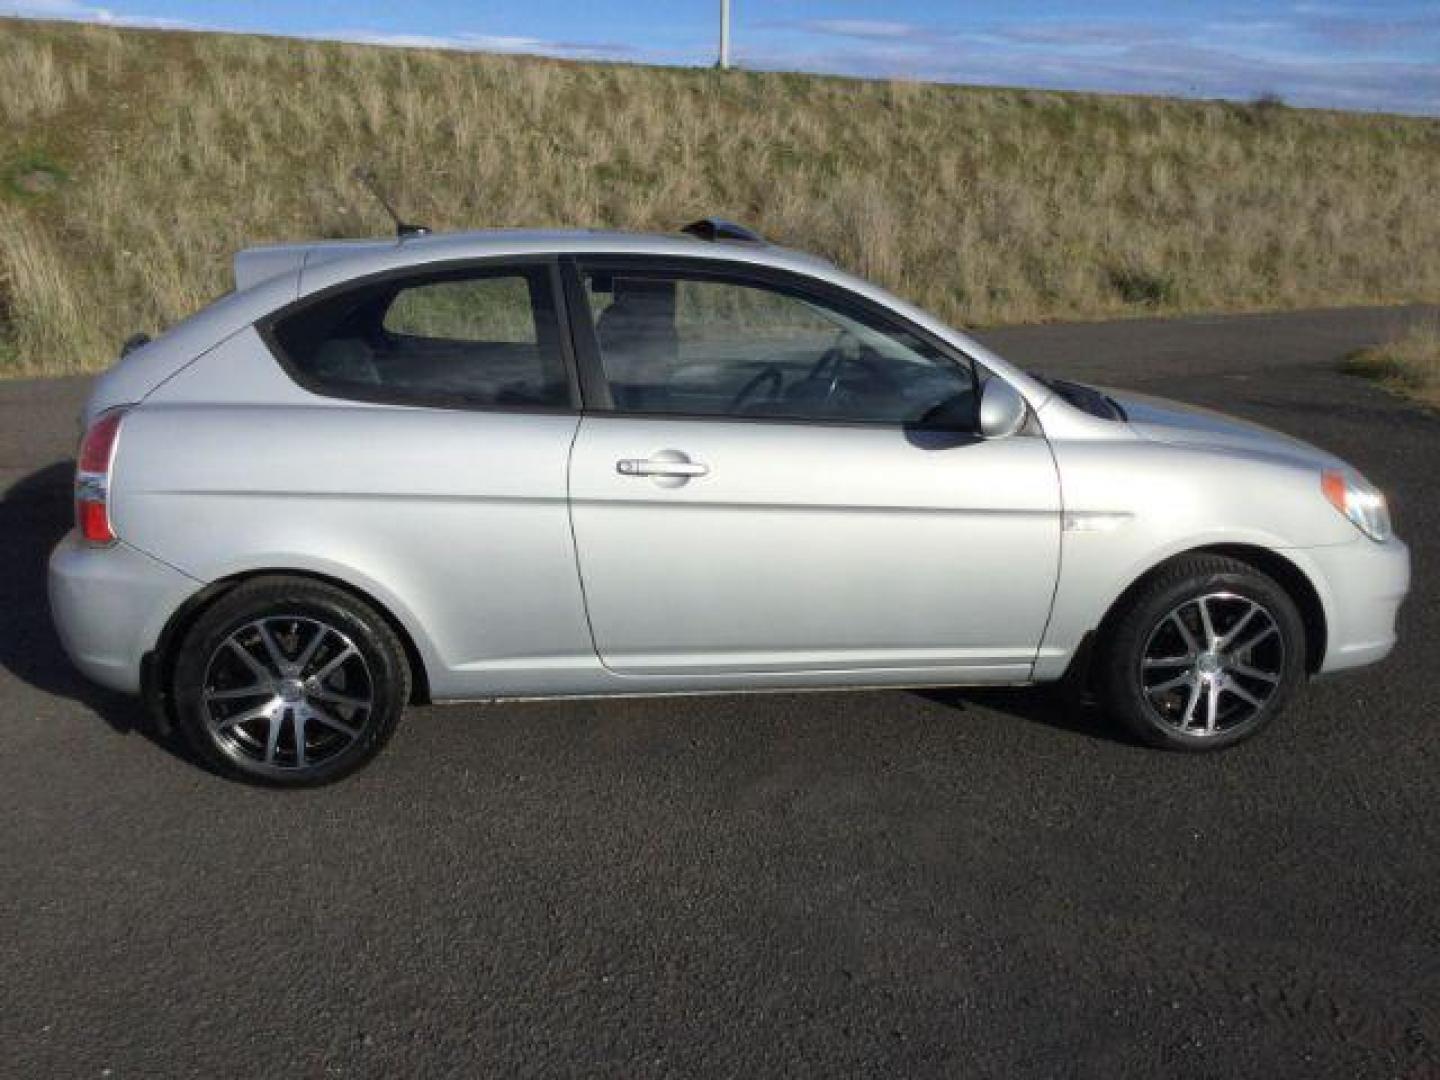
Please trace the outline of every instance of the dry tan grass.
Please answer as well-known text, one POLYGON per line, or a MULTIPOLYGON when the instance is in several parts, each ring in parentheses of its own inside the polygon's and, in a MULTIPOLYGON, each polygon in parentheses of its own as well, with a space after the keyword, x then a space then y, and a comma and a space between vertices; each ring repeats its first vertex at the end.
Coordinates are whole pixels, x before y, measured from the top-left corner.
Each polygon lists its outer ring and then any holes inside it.
MULTIPOLYGON (((58 62, 49 43, 28 40, 24 35, 5 35, 0 41, 0 84, 5 90, 0 96, 0 107, 7 122, 22 123, 45 119, 57 112, 72 98, 84 98, 88 92, 89 70, 84 66, 58 62)), ((10 28, 0 24, 0 33, 10 28)))
POLYGON ((1374 379, 1391 390, 1436 409, 1440 409, 1440 323, 1420 322, 1412 324, 1394 340, 1357 353, 1347 359, 1344 369, 1351 373, 1374 379))
POLYGON ((70 178, 39 196, 0 186, 0 201, 31 228, 25 245, 0 241, 9 290, 0 328, 16 364, 31 370, 103 364, 123 336, 169 324, 228 288, 232 251, 268 240, 386 233, 389 223, 350 175, 356 165, 371 164, 411 218, 441 229, 498 226, 608 226, 667 230, 712 212, 747 222, 778 241, 818 251, 956 322, 974 324, 1146 313, 1440 299, 1440 124, 1426 120, 1201 103, 733 72, 662 69, 240 37, 108 30, 0 22, 0 100, 31 94, 0 132, 0 170, 40 155, 70 178), (27 278, 17 250, 43 243, 50 271, 27 278), (58 321, 35 353, 37 328, 68 311, 84 311, 84 325, 58 321), (49 91, 34 93, 35 73, 49 64, 49 91))
POLYGON ((95 328, 72 285, 70 274, 44 231, 9 208, 0 205, 0 307, 9 312, 0 357, 13 374, 47 374, 84 369, 86 358, 102 359, 95 328))

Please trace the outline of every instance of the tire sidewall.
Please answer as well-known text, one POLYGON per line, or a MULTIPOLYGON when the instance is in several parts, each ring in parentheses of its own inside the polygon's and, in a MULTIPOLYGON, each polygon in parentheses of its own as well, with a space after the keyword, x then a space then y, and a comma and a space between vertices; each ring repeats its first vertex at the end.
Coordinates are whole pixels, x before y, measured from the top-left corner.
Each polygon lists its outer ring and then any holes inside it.
POLYGON ((391 736, 408 697, 408 679, 392 636, 377 617, 335 590, 322 587, 311 589, 301 584, 265 591, 240 589, 220 599, 200 616, 180 644, 174 668, 175 716, 189 746, 211 770, 254 783, 279 787, 314 786, 336 781, 368 762, 391 736), (211 735, 203 692, 209 659, 231 634, 256 619, 287 616, 318 620, 345 634, 367 663, 372 683, 373 707, 363 735, 340 754, 312 768, 290 772, 264 771, 223 751, 211 735))

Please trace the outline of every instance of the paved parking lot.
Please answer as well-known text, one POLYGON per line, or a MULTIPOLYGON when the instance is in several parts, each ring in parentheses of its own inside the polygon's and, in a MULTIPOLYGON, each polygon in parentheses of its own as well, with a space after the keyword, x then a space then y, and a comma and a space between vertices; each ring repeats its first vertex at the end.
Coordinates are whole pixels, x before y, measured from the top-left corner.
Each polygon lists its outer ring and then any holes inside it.
POLYGON ((1017 329, 984 335, 1002 351, 1031 365, 1223 408, 1336 449, 1388 490, 1416 560, 1416 590, 1402 617, 1402 646, 1385 666, 1312 685, 1286 719, 1260 739, 1221 755, 1186 759, 1133 746, 1099 720, 1040 692, 814 694, 416 709, 376 765, 341 786, 304 794, 258 791, 214 778, 182 759, 129 702, 87 688, 61 658, 44 603, 43 557, 67 525, 69 464, 84 380, 0 383, 0 994, 0 1076, 869 1075, 873 1076, 1440 1076, 1440 677, 1440 422, 1334 370, 1334 359, 1417 313, 1391 310, 1017 329))

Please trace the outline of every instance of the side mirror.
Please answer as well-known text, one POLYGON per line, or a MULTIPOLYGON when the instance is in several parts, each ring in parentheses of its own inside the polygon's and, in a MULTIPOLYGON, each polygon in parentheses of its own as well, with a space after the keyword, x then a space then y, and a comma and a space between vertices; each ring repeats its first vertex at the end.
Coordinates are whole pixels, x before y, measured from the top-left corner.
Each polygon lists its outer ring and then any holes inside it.
POLYGON ((1028 410, 1026 400, 1012 385, 997 377, 991 377, 983 389, 980 404, 980 434, 987 439, 1003 438, 1016 434, 1025 423, 1028 410))

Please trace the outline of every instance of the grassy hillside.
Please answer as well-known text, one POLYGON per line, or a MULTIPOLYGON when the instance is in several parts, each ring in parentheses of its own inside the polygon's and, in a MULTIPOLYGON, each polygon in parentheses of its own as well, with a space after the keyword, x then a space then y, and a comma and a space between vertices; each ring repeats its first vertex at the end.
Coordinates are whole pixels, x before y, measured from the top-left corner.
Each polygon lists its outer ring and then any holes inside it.
POLYGON ((734 217, 783 242, 814 249, 959 323, 978 324, 1133 313, 1440 299, 1440 122, 1246 105, 980 89, 772 74, 677 70, 207 35, 0 21, 0 372, 81 370, 107 365, 124 335, 169 324, 227 289, 234 249, 267 240, 383 234, 390 225, 350 176, 356 164, 371 163, 411 217, 439 228, 532 225, 596 225, 667 229, 707 213, 734 217))

